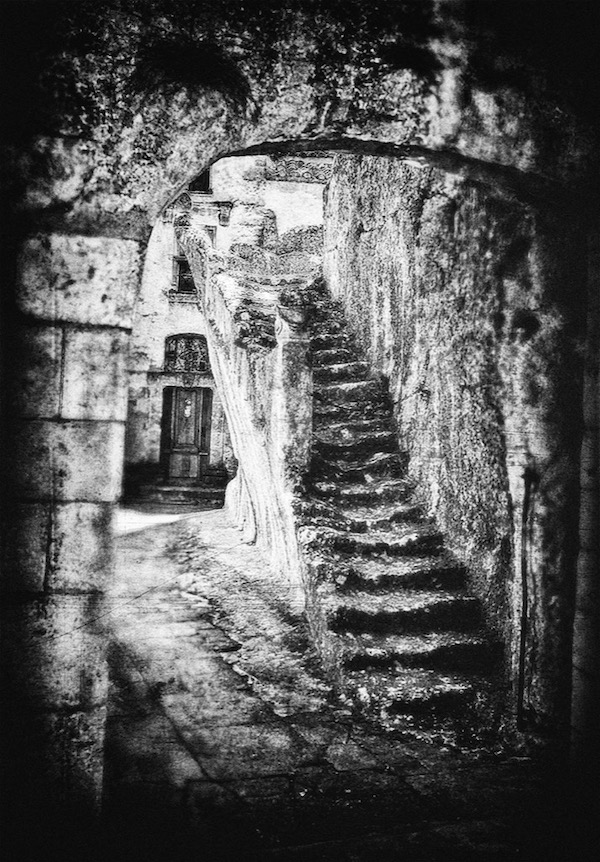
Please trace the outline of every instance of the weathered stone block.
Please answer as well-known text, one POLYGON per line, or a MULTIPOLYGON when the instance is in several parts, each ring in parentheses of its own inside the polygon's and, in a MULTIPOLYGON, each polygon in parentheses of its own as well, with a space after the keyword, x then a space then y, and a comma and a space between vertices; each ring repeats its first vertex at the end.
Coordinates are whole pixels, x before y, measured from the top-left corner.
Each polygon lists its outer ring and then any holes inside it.
POLYGON ((5 530, 5 545, 2 568, 2 590, 8 592, 16 591, 41 592, 44 586, 49 525, 49 504, 39 503, 24 503, 13 507, 7 515, 5 530))
POLYGON ((124 424, 108 422, 55 422, 43 420, 21 423, 14 443, 14 456, 11 463, 14 487, 18 496, 37 499, 55 499, 67 501, 110 502, 115 500, 120 492, 124 437, 124 424))
POLYGON ((3 663, 11 689, 19 693, 19 698, 33 710, 42 709, 89 708, 103 704, 106 700, 108 684, 105 657, 105 636, 99 625, 105 610, 100 594, 84 595, 56 595, 42 599, 5 607, 3 623, 3 663))
POLYGON ((132 312, 140 270, 140 245, 137 241, 98 237, 38 234, 25 240, 19 257, 17 280, 17 301, 22 311, 40 318, 126 327, 131 327, 132 312))
MULTIPOLYGON (((36 813, 56 812, 63 816, 71 810, 77 817, 83 816, 88 817, 99 810, 102 792, 106 706, 101 706, 93 709, 68 713, 56 712, 28 713, 11 734, 14 748, 19 752, 19 768, 27 778, 26 799, 36 813)), ((78 820, 73 820, 71 828, 81 825, 78 820)))
POLYGON ((277 276, 290 275, 298 277, 307 276, 319 265, 320 259, 318 255, 313 255, 302 251, 279 254, 272 259, 271 266, 271 276, 277 276))
POLYGON ((30 327, 22 326, 17 330, 13 347, 12 379, 10 380, 11 402, 18 414, 28 417, 52 417, 58 415, 60 400, 61 366, 62 344, 62 329, 53 327, 30 327))
POLYGON ((66 332, 61 417, 69 419, 95 419, 125 421, 127 409, 127 378, 125 365, 127 353, 128 334, 119 330, 78 331, 72 330, 66 332))
POLYGON ((105 590, 109 585, 112 573, 112 555, 110 546, 112 507, 105 503, 70 503, 56 505, 52 517, 52 535, 49 551, 48 589, 53 590, 86 591, 105 590))

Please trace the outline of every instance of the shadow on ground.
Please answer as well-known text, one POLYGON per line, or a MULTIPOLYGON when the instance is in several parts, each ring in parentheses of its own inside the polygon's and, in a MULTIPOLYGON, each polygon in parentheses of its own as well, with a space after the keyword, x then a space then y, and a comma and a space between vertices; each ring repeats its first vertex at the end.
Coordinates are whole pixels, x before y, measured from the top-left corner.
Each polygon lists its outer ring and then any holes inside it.
POLYGON ((118 540, 117 583, 111 602, 111 693, 107 734, 103 831, 98 847, 107 860, 208 860, 214 862, 266 860, 448 862, 500 862, 567 859, 560 766, 547 755, 534 757, 501 749, 466 749, 439 739, 400 736, 359 719, 334 700, 311 655, 302 619, 295 616, 257 549, 244 545, 222 511, 213 511, 123 534, 118 540))

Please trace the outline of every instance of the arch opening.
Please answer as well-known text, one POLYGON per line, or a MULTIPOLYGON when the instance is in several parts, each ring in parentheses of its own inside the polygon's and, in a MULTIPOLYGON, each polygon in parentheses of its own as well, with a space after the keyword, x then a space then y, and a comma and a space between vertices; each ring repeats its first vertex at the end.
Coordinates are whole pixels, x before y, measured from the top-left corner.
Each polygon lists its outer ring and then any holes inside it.
MULTIPOLYGON (((377 148, 418 161, 415 171, 445 173, 430 200, 418 197, 409 212, 393 211, 377 232, 370 229, 375 213, 357 218, 355 200, 337 224, 348 245, 329 252, 329 282, 350 318, 372 366, 391 383, 396 419, 418 431, 423 445, 406 440, 432 512, 444 512, 448 528, 470 554, 468 533, 479 536, 495 570, 505 572, 510 551, 457 484, 460 504, 452 513, 447 492, 455 477, 504 471, 506 483, 494 505, 520 501, 522 530, 513 529, 513 560, 526 561, 519 575, 544 572, 532 593, 556 629, 526 614, 538 647, 527 690, 533 720, 555 727, 565 719, 565 659, 572 615, 563 588, 571 592, 577 528, 577 460, 581 338, 584 296, 579 234, 588 232, 598 151, 593 132, 544 65, 532 75, 536 52, 522 59, 520 85, 505 79, 501 61, 485 81, 469 47, 485 42, 478 24, 466 17, 461 24, 474 39, 456 40, 456 30, 441 21, 444 40, 421 35, 438 60, 433 68, 389 65, 382 48, 399 37, 398 21, 369 17, 370 46, 344 29, 345 51, 331 52, 337 31, 325 9, 322 31, 294 14, 285 18, 269 52, 261 49, 262 25, 236 42, 239 27, 217 3, 214 37, 224 47, 209 51, 201 38, 207 21, 191 21, 191 36, 223 72, 232 65, 248 101, 232 99, 216 77, 200 83, 191 75, 178 76, 160 30, 173 17, 139 19, 127 3, 114 18, 87 9, 48 22, 48 40, 40 29, 32 66, 22 78, 32 98, 19 103, 44 108, 25 112, 7 150, 8 197, 17 201, 8 233, 15 255, 15 287, 7 298, 11 360, 7 475, 16 504, 9 513, 7 667, 20 717, 35 743, 24 756, 23 729, 13 720, 16 783, 42 757, 40 807, 57 779, 65 809, 74 801, 92 811, 99 801, 106 688, 98 605, 110 574, 110 511, 120 489, 128 371, 125 356, 149 227, 166 201, 222 153, 251 152, 254 146, 283 147, 296 154, 301 147, 362 148, 363 169, 377 148), (407 294, 392 300, 379 287, 385 264, 371 286, 365 282, 365 248, 384 262, 382 236, 399 213, 402 231, 420 236, 414 249, 423 277, 417 291, 409 263, 399 279, 407 294), (501 418, 481 409, 474 425, 425 427, 431 408, 443 401, 446 418, 459 408, 474 417, 484 394, 496 399, 501 389, 501 418), (462 357, 447 380, 436 377, 433 359, 442 355, 443 339, 462 357), (513 461, 496 447, 480 448, 482 438, 502 427, 512 446, 513 461), (421 321, 447 322, 437 344, 421 321), (417 344, 426 345, 429 360, 411 364, 417 344), (554 666, 551 639, 557 629, 562 659, 554 666), (130 71, 147 82, 143 96, 130 83, 130 71), (570 501, 570 512, 556 529, 553 515, 570 501), (436 294, 451 300, 431 313, 436 294), (424 318, 408 310, 423 299, 424 318), (494 271, 494 248, 502 251, 501 267, 494 271), (482 252, 471 268, 467 263, 475 246, 482 252), (154 37, 139 51, 147 27, 154 37), (553 681, 560 674, 560 707, 553 681), (559 458, 557 441, 565 441, 564 458, 559 458), (98 33, 113 34, 105 46, 98 33), (82 657, 77 668, 66 655, 82 657), (340 275, 352 271, 352 286, 340 275), (154 68, 162 56, 164 75, 154 68), (526 495, 525 476, 534 479, 526 495)), ((586 628, 597 553, 595 527, 581 533, 576 699, 584 703, 597 673, 586 628)), ((597 410, 594 385, 597 363, 597 310, 591 293, 586 386, 586 456, 582 506, 590 523, 597 507, 597 410)), ((234 323, 244 349, 275 350, 272 321, 251 315, 234 323)), ((594 736, 594 710, 573 708, 584 749, 594 736)), ((298 323, 288 309, 277 324, 289 337, 298 323)), ((285 385, 278 394, 277 414, 290 421, 285 385)), ((277 520, 258 507, 253 517, 273 531, 277 520)), ((507 583, 506 605, 516 609, 517 580, 507 583)), ((211 254, 205 246, 189 268, 199 273, 211 254)), ((190 238, 184 256, 190 261, 199 245, 190 238)), ((593 244, 589 278, 596 278, 593 244)), ((358 167, 349 156, 348 176, 358 167)))

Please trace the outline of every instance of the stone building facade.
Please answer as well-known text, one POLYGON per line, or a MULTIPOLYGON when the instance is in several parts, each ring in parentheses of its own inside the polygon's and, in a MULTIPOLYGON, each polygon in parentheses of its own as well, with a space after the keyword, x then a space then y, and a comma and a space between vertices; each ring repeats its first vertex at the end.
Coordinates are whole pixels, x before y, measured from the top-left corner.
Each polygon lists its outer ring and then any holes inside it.
POLYGON ((206 322, 199 304, 198 291, 176 234, 176 224, 190 220, 203 234, 221 260, 225 272, 239 276, 245 284, 260 284, 267 289, 285 279, 304 278, 322 262, 323 188, 330 174, 331 156, 315 154, 302 158, 242 157, 218 160, 163 212, 153 229, 146 252, 140 292, 135 307, 128 363, 129 393, 125 450, 126 480, 135 487, 141 482, 213 481, 235 474, 235 461, 221 400, 212 375, 205 334, 206 322), (185 410, 184 395, 192 389, 194 420, 208 441, 203 460, 183 470, 179 455, 170 456, 170 446, 178 447, 171 431, 178 432, 177 411, 185 410), (206 352, 206 361, 202 366, 169 359, 169 349, 178 337, 180 342, 196 338, 206 352), (204 418, 194 415, 203 408, 194 393, 203 390, 204 418))
POLYGON ((129 383, 128 412, 125 447, 126 483, 204 481, 208 475, 222 473, 227 463, 231 471, 231 451, 225 418, 219 397, 215 391, 206 344, 203 319, 199 309, 193 280, 186 277, 175 235, 171 211, 155 225, 148 244, 140 295, 136 305, 128 363, 129 383), (193 416, 188 417, 196 426, 191 441, 181 440, 182 453, 189 447, 195 460, 186 470, 177 458, 178 437, 185 434, 183 424, 180 429, 178 415, 186 410, 185 400, 188 396, 193 402, 193 416), (196 457, 197 451, 202 451, 202 465, 196 457))

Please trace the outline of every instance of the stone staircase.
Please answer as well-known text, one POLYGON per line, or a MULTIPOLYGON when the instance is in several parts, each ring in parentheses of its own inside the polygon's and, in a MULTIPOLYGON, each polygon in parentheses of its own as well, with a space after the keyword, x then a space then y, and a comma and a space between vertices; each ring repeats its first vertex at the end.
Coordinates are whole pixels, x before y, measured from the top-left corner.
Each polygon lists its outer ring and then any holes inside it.
POLYGON ((430 727, 472 721, 499 673, 502 645, 486 631, 480 602, 465 589, 466 572, 444 544, 444 538, 434 522, 426 516, 407 475, 407 455, 399 449, 391 402, 382 382, 372 377, 354 342, 339 305, 324 295, 316 301, 311 336, 314 382, 314 422, 313 455, 306 496, 297 502, 298 532, 324 621, 320 646, 346 697, 359 708, 398 728, 430 727))

